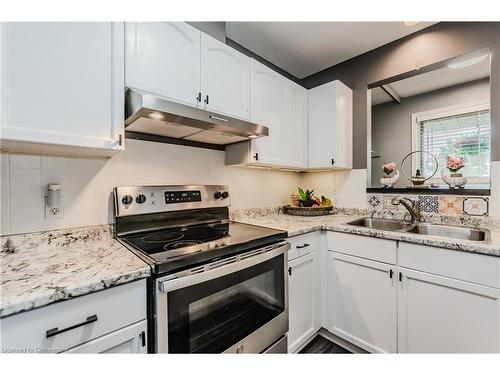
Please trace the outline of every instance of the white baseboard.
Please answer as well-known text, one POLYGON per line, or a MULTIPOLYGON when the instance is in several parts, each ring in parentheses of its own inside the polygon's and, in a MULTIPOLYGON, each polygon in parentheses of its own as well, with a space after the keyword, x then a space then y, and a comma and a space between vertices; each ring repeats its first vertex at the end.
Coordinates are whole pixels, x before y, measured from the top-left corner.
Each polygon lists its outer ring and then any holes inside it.
POLYGON ((338 345, 342 347, 355 354, 363 354, 370 353, 365 350, 331 333, 322 327, 318 332, 318 334, 338 345))

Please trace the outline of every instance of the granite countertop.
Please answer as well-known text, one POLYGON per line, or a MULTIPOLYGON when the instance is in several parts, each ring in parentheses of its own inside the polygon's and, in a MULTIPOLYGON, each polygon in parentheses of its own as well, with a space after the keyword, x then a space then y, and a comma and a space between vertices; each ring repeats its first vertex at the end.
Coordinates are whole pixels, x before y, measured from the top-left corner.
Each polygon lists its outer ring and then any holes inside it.
POLYGON ((107 225, 97 226, 0 237, 1 249, 0 257, 1 269, 0 317, 44 306, 51 303, 69 299, 150 276, 150 267, 113 238, 111 227, 107 225))
MULTIPOLYGON (((500 256, 500 221, 492 219, 472 220, 462 223, 466 226, 482 227, 491 230, 491 243, 486 243, 464 240, 451 239, 401 232, 379 230, 348 225, 345 223, 370 215, 362 210, 342 210, 337 214, 313 217, 295 216, 284 214, 278 209, 258 209, 254 210, 245 210, 232 212, 231 217, 234 221, 262 226, 287 231, 289 237, 295 236, 318 230, 327 230, 393 240, 398 240, 406 242, 450 249, 467 252, 477 253, 494 256, 500 256)), ((451 223, 441 218, 444 224, 460 225, 460 220, 451 223)))

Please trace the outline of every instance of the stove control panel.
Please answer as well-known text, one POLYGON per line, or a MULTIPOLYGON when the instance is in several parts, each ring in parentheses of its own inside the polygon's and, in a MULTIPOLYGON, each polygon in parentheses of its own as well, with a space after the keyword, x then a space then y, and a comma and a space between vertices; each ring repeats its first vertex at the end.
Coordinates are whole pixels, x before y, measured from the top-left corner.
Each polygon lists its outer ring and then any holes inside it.
POLYGON ((198 190, 191 191, 165 191, 165 204, 171 204, 189 202, 202 202, 201 196, 201 192, 198 190))
POLYGON ((214 198, 217 199, 227 199, 229 197, 229 193, 226 191, 216 191, 214 194, 214 198))
POLYGON ((124 216, 191 209, 218 207, 226 207, 230 206, 229 195, 227 186, 221 185, 168 185, 164 186, 148 186, 126 187, 116 187, 114 190, 115 216, 124 216))

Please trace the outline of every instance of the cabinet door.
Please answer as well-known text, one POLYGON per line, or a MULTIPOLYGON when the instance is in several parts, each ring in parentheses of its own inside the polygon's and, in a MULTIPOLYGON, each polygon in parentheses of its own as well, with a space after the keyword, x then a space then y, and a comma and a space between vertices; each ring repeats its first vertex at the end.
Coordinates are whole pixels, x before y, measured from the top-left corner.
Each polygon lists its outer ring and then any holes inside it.
POLYGON ((500 349, 500 290, 476 284, 422 272, 406 269, 401 267, 402 281, 399 286, 398 305, 398 352, 404 353, 498 353, 500 349))
POLYGON ((292 167, 307 168, 308 164, 308 90, 293 82, 288 81, 288 106, 286 115, 285 148, 285 156, 286 164, 292 167))
POLYGON ((352 168, 352 90, 339 81, 334 81, 309 90, 309 168, 352 168))
POLYGON ((325 322, 329 331, 353 343, 370 352, 384 352, 395 353, 397 349, 397 290, 394 270, 390 265, 333 252, 329 252, 326 270, 326 278, 327 284, 325 290, 326 315, 325 322))
POLYGON ((319 252, 316 251, 288 262, 289 278, 289 332, 288 345, 290 353, 295 352, 319 329, 320 319, 320 281, 319 252))
POLYGON ((62 23, 48 22, 10 23, 1 23, 2 74, 1 81, 1 137, 11 152, 17 150, 8 144, 14 143, 22 147, 23 143, 33 145, 23 151, 36 150, 43 153, 50 149, 55 154, 58 147, 72 146, 113 151, 124 149, 119 140, 123 138, 123 109, 124 23, 96 22, 82 22, 62 23), (46 145, 47 150, 41 146, 46 145))
POLYGON ((251 62, 251 121, 269 127, 269 136, 253 140, 251 150, 251 158, 250 162, 260 162, 265 164, 286 165, 286 119, 288 95, 288 82, 285 78, 269 68, 258 62, 252 59, 251 62))
POLYGON ((121 329, 96 339, 68 350, 66 353, 88 353, 99 354, 103 353, 107 354, 116 353, 122 354, 139 353, 147 353, 147 320, 142 321, 121 329))
POLYGON ((207 35, 202 33, 201 38, 201 87, 203 103, 206 109, 221 113, 249 120, 250 115, 250 58, 225 44, 207 35))
POLYGON ((154 93, 175 101, 194 106, 198 105, 198 95, 200 91, 200 31, 182 22, 144 22, 140 23, 126 23, 126 86, 154 93))

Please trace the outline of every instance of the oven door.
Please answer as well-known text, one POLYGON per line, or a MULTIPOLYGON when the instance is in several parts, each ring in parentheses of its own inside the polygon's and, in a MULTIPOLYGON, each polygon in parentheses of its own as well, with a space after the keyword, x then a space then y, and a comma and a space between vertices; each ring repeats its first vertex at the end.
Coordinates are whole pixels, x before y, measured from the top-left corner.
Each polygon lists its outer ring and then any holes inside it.
POLYGON ((156 323, 157 351, 165 353, 261 353, 288 332, 288 299, 286 269, 287 263, 287 251, 290 246, 287 242, 281 242, 270 246, 220 260, 169 276, 157 280, 156 306, 157 310, 156 323))

